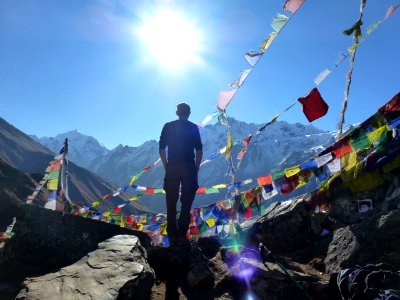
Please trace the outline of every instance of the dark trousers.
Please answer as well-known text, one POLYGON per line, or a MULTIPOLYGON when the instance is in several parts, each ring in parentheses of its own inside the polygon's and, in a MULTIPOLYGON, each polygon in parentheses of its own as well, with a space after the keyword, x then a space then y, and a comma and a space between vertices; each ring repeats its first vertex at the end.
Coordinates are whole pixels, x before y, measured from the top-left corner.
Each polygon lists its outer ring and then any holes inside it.
POLYGON ((190 163, 177 163, 173 164, 168 164, 166 170, 164 181, 164 189, 166 193, 167 215, 167 230, 169 238, 185 237, 190 224, 190 211, 198 186, 197 171, 195 165, 190 163), (179 193, 180 191, 181 211, 177 227, 176 218, 177 211, 176 207, 179 197, 179 193))

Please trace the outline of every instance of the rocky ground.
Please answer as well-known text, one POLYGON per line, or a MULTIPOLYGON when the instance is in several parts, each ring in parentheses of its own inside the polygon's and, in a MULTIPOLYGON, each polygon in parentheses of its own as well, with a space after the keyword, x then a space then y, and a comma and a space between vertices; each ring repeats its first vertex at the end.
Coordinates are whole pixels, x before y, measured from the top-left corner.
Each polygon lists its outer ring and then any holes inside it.
MULTIPOLYGON (((141 232, 126 230, 112 225, 28 206, 23 207, 19 214, 15 228, 16 236, 1 249, 0 272, 0 299, 113 299, 165 299, 166 295, 172 299, 341 299, 338 293, 335 276, 338 271, 359 265, 382 263, 391 264, 395 270, 400 270, 400 196, 397 177, 391 184, 369 194, 353 195, 342 193, 331 202, 329 211, 317 212, 309 206, 306 196, 296 198, 291 201, 271 204, 263 217, 244 224, 242 233, 234 239, 221 241, 214 237, 200 238, 185 246, 164 248, 151 246, 147 235, 141 232), (358 212, 357 203, 358 199, 372 199, 373 211, 358 212), (240 243, 240 247, 233 247, 235 240, 240 243), (260 243, 266 247, 259 248, 260 243)), ((392 278, 400 278, 397 271, 392 278)))

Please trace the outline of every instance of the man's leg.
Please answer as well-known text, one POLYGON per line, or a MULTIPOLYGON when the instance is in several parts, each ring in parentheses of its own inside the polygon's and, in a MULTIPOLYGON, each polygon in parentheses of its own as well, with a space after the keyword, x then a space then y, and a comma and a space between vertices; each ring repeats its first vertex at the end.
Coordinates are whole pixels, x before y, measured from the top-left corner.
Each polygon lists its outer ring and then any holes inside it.
POLYGON ((197 171, 194 165, 188 165, 185 176, 181 182, 182 186, 181 191, 181 212, 179 217, 178 226, 178 237, 185 238, 188 228, 189 230, 190 218, 190 212, 193 201, 195 197, 196 192, 198 188, 197 177, 197 171))
POLYGON ((170 244, 176 241, 178 233, 177 229, 176 220, 176 214, 177 212, 176 207, 179 196, 180 181, 177 179, 172 179, 164 178, 164 189, 166 193, 167 216, 167 231, 170 244))

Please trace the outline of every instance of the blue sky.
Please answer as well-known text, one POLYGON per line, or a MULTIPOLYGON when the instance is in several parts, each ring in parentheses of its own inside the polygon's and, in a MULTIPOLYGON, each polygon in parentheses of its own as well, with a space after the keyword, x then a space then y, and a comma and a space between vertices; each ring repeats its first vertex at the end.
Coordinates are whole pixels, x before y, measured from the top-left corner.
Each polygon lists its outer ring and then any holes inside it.
MULTIPOLYGON (((191 120, 199 124, 206 115, 214 111, 219 91, 226 89, 241 71, 249 67, 242 55, 249 50, 257 50, 262 40, 273 30, 270 26, 273 17, 282 10, 283 0, 265 1, 211 0, 193 1, 146 1, 16 0, 1 0, 0 6, 0 116, 26 133, 41 136, 51 136, 74 129, 95 137, 109 149, 119 144, 137 146, 150 139, 158 139, 163 124, 175 118, 175 105, 184 100, 192 106, 191 120), (144 23, 165 9, 179 12, 201 36, 197 41, 195 59, 183 65, 165 66, 151 56, 149 47, 137 33, 144 23)), ((332 67, 338 55, 352 45, 352 38, 341 34, 358 19, 360 0, 306 0, 254 69, 229 106, 227 112, 229 116, 246 122, 263 123, 301 96, 307 94, 315 85, 313 80, 323 69, 332 67)), ((346 119, 346 124, 360 122, 375 112, 377 108, 399 91, 400 15, 398 10, 358 48, 346 119)), ((312 123, 319 128, 330 131, 336 128, 344 95, 345 77, 350 64, 345 60, 318 88, 330 107, 328 115, 312 123)), ((364 32, 375 21, 383 19, 388 8, 396 3, 392 0, 368 0, 364 13, 364 32)), ((308 123, 301 110, 301 105, 297 105, 279 119, 292 123, 308 123)), ((166 41, 153 40, 152 49, 164 49, 166 41)))

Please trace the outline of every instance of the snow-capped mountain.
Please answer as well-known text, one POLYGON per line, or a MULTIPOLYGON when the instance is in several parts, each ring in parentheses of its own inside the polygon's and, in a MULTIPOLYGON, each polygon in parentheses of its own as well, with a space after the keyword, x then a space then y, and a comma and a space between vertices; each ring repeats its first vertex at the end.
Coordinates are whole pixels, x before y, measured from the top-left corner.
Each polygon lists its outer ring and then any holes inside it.
MULTIPOLYGON (((246 154, 236 174, 236 181, 241 181, 281 170, 302 163, 318 153, 334 141, 334 134, 317 129, 311 125, 295 124, 289 124, 283 121, 278 121, 267 127, 262 133, 253 136, 246 154)), ((111 150, 105 148, 95 138, 84 135, 76 131, 71 131, 52 138, 44 137, 36 140, 55 152, 60 150, 65 137, 70 138, 70 149, 69 156, 70 160, 85 167, 115 184, 123 185, 128 183, 132 175, 143 168, 155 162, 158 158, 158 141, 151 140, 138 147, 124 146, 120 145, 111 150)), ((222 183, 230 183, 231 177, 226 175, 228 164, 221 154, 220 156, 202 166, 199 175, 199 185, 207 187, 222 183)), ((226 145, 228 127, 220 124, 206 126, 200 130, 204 150, 203 160, 226 145)), ((241 140, 251 133, 255 133, 262 125, 242 122, 231 118, 230 123, 233 140, 239 142, 232 150, 235 167, 238 162, 235 158, 242 147, 241 140)), ((138 185, 158 187, 163 185, 164 170, 161 163, 144 174, 136 183, 138 185)), ((165 210, 163 196, 148 196, 144 203, 152 209, 165 210)), ((225 193, 213 195, 198 195, 196 206, 201 205, 224 198, 225 193)))
POLYGON ((65 133, 59 134, 54 137, 45 137, 39 138, 35 135, 31 135, 32 138, 40 143, 55 153, 59 152, 63 146, 65 138, 68 138, 69 142, 69 156, 70 160, 79 165, 86 168, 90 169, 89 167, 92 163, 95 160, 99 157, 107 154, 109 150, 99 143, 96 139, 91 136, 85 135, 81 133, 77 130, 73 130, 65 133))

